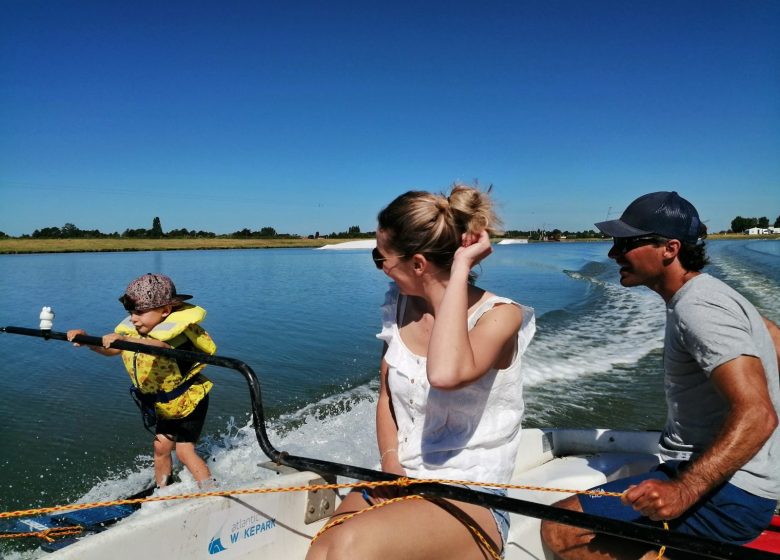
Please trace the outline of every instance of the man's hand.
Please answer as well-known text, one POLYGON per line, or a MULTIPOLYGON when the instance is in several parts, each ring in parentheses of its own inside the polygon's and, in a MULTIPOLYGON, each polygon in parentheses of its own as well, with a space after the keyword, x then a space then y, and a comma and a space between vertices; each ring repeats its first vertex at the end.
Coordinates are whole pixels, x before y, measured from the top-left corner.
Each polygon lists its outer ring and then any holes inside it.
POLYGON ((625 505, 629 505, 650 519, 657 521, 674 519, 680 516, 697 502, 700 497, 686 485, 678 481, 660 481, 651 479, 630 487, 620 499, 625 505))

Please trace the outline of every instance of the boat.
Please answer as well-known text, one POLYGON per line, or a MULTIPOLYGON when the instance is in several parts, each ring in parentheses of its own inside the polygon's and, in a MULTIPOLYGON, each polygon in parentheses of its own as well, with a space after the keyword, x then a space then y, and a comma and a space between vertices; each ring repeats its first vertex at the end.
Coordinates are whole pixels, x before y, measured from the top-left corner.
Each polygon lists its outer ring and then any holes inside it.
MULTIPOLYGON (((347 488, 326 488, 335 481, 386 481, 398 479, 395 475, 358 467, 287 454, 274 448, 265 431, 259 383, 250 367, 237 359, 156 348, 120 341, 115 347, 194 359, 241 372, 249 386, 254 428, 260 447, 271 460, 258 465, 258 484, 229 490, 222 495, 166 502, 149 502, 113 518, 88 526, 86 536, 64 540, 48 546, 51 560, 134 560, 142 557, 245 559, 304 558, 311 541, 325 525, 347 488)), ((562 510, 551 505, 579 490, 595 487, 615 479, 645 472, 661 462, 658 453, 659 432, 604 429, 533 429, 524 429, 508 497, 496 496, 438 482, 415 482, 409 485, 418 494, 456 499, 508 510, 512 521, 504 555, 507 560, 539 560, 553 558, 540 539, 540 520, 550 519, 617 536, 713 558, 780 559, 780 516, 776 515, 772 526, 758 539, 746 546, 729 545, 651 527, 562 510)), ((2 331, 65 340, 65 334, 6 326, 2 331)), ((100 339, 83 335, 75 341, 87 344, 100 343, 100 339)), ((93 516, 111 518, 113 505, 93 516)))

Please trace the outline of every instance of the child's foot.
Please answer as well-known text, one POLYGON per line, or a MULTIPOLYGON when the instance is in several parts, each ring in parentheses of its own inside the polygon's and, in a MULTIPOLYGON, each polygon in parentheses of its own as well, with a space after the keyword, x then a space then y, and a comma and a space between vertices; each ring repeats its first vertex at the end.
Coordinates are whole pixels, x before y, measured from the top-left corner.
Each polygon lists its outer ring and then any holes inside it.
POLYGON ((173 473, 169 473, 169 474, 164 476, 161 482, 157 484, 157 488, 162 488, 175 483, 180 482, 179 477, 173 473))
POLYGON ((217 480, 213 477, 209 477, 197 483, 200 491, 207 492, 212 491, 217 488, 217 480))

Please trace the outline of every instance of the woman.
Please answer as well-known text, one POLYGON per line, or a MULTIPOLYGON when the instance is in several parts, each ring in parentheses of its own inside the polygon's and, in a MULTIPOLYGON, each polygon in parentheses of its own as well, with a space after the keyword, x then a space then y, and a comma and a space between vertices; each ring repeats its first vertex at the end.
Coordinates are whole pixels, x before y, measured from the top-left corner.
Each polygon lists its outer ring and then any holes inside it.
MULTIPOLYGON (((523 409, 520 358, 535 332, 533 310, 473 286, 470 269, 492 252, 489 236, 498 223, 488 194, 469 186, 455 185, 449 197, 425 192, 407 192, 397 198, 378 215, 377 246, 372 255, 377 267, 393 280, 383 310, 383 328, 378 337, 385 342, 380 371, 381 381, 376 420, 381 469, 409 477, 507 483, 511 478, 520 437, 520 423, 523 409)), ((426 499, 396 502, 355 517, 327 531, 312 544, 307 559, 360 558, 421 558, 478 559, 489 557, 488 551, 467 525, 473 526, 496 552, 502 553, 508 530, 508 513, 462 502, 426 499)), ((378 489, 368 492, 350 492, 338 508, 334 517, 360 510, 398 495, 393 489, 378 489)), ((505 491, 476 488, 501 494, 505 491)))

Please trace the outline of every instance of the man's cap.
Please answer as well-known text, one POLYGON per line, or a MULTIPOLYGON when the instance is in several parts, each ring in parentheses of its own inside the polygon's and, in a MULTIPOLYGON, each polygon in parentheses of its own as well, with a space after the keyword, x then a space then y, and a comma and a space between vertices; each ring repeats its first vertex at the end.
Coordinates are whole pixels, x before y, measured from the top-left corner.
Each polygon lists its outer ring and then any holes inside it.
POLYGON ((192 295, 178 294, 174 284, 170 278, 164 275, 148 273, 137 278, 131 282, 119 300, 128 311, 144 311, 167 305, 180 305, 184 300, 191 299, 192 295))
POLYGON ((699 238, 701 224, 698 213, 693 205, 674 191, 661 191, 643 195, 632 202, 618 219, 601 222, 594 224, 600 231, 608 236, 620 238, 654 234, 670 239, 676 239, 683 242, 696 243, 699 238))

